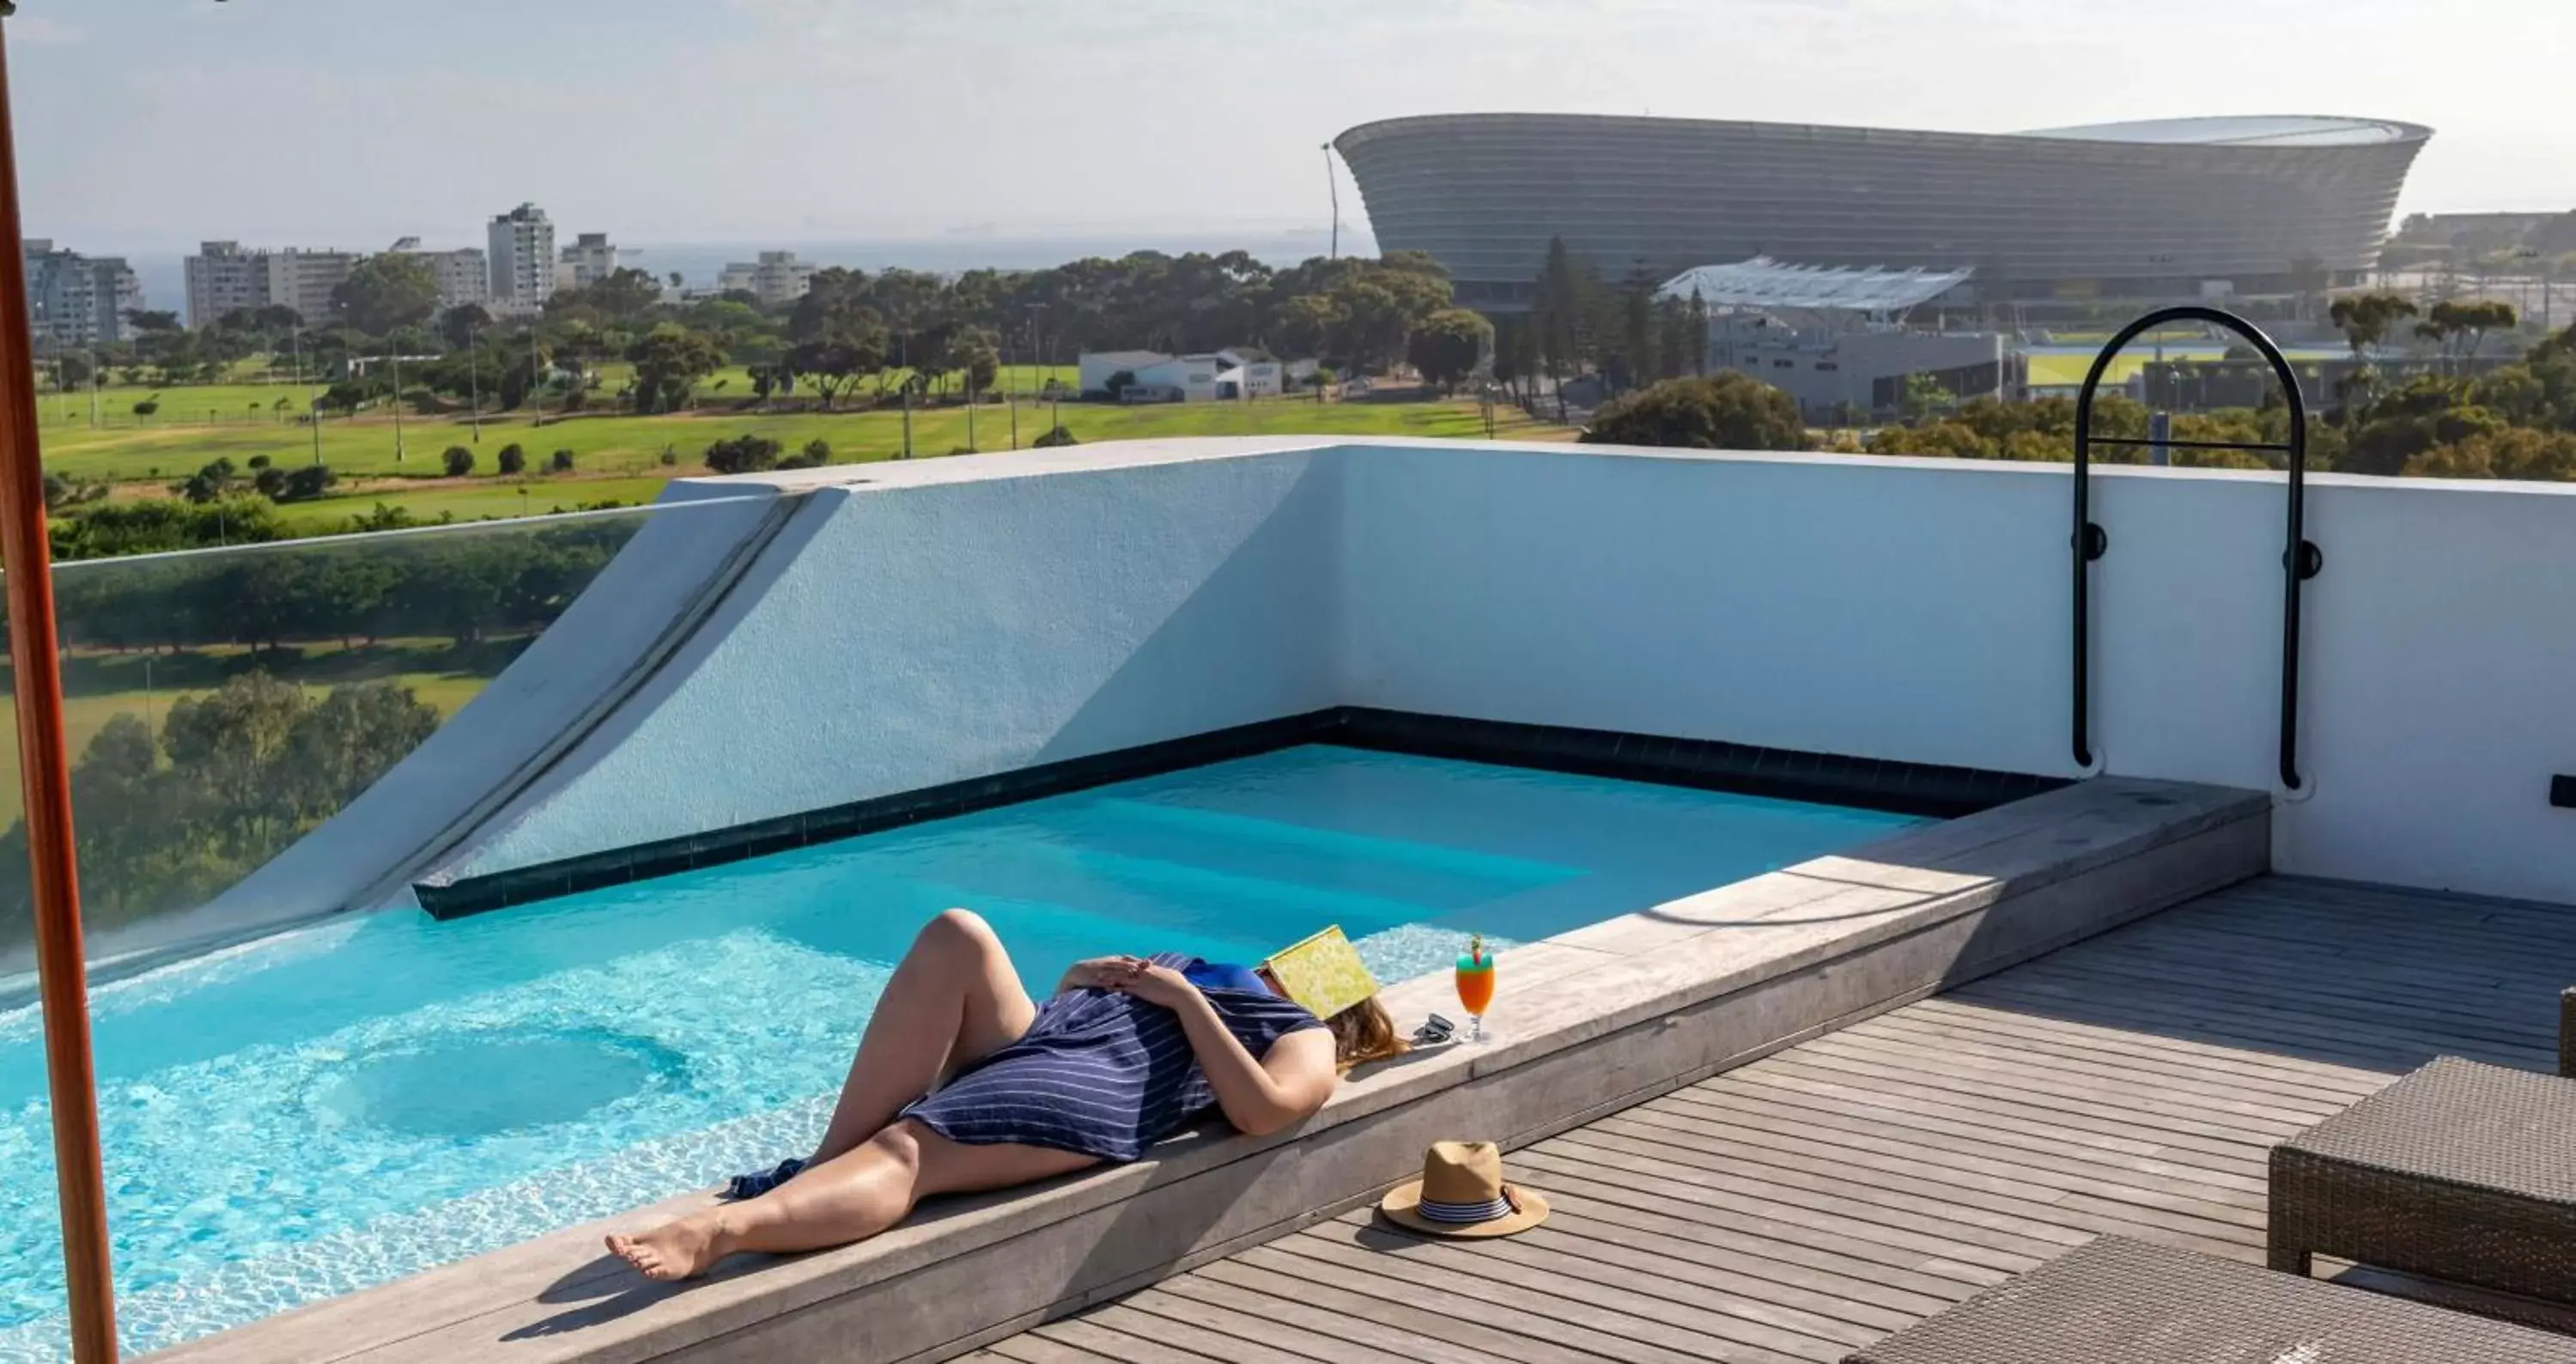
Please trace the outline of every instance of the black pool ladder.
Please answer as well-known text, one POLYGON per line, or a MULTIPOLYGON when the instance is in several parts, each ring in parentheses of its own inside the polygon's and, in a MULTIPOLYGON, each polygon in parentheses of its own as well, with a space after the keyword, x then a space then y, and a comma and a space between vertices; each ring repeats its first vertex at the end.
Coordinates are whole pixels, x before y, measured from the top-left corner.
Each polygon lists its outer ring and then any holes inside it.
POLYGON ((2287 791, 2302 790, 2297 751, 2302 586, 2323 570, 2322 551, 2304 537, 2305 462, 2308 414, 2298 376, 2278 346, 2258 327, 2232 312, 2204 306, 2180 305, 2152 311, 2126 326, 2107 343, 2092 365, 2077 398, 2074 461, 2072 753, 2077 766, 2090 769, 2094 761, 2089 725, 2090 565, 2108 552, 2108 535, 2090 516, 2090 464, 2093 445, 2150 446, 2278 452, 2286 456, 2288 479, 2287 535, 2283 558, 2284 598, 2278 774, 2287 791), (2198 322, 2224 328, 2244 339, 2271 366, 2286 398, 2289 419, 2287 443, 2252 443, 2095 437, 2091 429, 2096 392, 2114 357, 2139 335, 2173 322, 2198 322))

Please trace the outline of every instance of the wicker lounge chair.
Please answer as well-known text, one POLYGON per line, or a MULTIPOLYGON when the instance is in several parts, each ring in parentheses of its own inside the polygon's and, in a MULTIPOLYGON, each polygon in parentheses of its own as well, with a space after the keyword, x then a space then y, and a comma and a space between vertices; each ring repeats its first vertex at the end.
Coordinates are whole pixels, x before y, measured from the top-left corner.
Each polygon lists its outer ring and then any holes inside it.
POLYGON ((2188 1252, 2106 1236, 1846 1358, 1844 1364, 2504 1364, 2569 1364, 2576 1361, 2576 1339, 2188 1252))
POLYGON ((2270 1267, 2304 1275, 2314 1254, 2561 1303, 2576 1303, 2576 1125, 2576 1085, 2563 1078, 2445 1057, 2433 1062, 2274 1149, 2270 1165, 2270 1267))

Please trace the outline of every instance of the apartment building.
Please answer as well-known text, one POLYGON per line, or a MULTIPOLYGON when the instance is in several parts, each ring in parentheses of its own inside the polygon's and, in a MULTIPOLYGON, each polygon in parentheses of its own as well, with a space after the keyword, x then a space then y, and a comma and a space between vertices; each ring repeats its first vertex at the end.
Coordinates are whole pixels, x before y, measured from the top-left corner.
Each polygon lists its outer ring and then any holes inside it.
POLYGON ((132 330, 125 315, 144 306, 139 280, 122 257, 88 257, 67 249, 58 249, 50 239, 24 239, 22 246, 33 332, 38 341, 59 347, 83 347, 129 339, 132 330))

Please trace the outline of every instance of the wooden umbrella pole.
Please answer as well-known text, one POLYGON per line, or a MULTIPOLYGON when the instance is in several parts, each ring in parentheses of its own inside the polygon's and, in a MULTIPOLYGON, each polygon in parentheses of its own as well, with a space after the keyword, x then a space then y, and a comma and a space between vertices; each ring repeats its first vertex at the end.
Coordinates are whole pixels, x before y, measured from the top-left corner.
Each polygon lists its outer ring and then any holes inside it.
MULTIPOLYGON (((0 567, 4 572, 45 1041, 74 1358, 81 1364, 107 1364, 117 1358, 113 1292, 87 998, 63 705, 37 415, 30 307, 22 252, 0 250, 0 567)), ((9 106, 5 38, 0 36, 0 245, 22 240, 14 135, 9 106)))

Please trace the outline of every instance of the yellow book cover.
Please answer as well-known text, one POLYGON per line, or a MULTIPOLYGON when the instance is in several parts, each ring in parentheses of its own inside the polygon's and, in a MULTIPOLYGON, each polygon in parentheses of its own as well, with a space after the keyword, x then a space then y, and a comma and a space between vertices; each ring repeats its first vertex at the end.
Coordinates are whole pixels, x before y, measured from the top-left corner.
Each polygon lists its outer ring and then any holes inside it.
POLYGON ((1375 995, 1379 986, 1337 924, 1274 954, 1262 965, 1288 999, 1325 1020, 1375 995))

